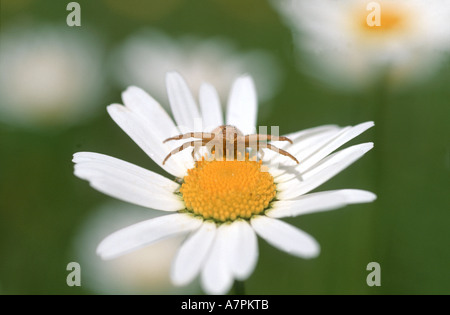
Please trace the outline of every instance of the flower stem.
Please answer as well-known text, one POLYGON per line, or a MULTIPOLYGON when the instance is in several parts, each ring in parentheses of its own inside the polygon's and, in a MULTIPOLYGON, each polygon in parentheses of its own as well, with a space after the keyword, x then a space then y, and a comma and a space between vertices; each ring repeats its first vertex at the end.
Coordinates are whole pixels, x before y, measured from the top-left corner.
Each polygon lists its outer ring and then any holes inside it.
POLYGON ((386 203, 386 196, 389 192, 389 179, 392 173, 390 173, 388 160, 389 156, 390 142, 392 138, 389 132, 390 119, 392 119, 390 113, 390 91, 387 76, 382 78, 376 88, 376 93, 374 101, 375 135, 375 145, 374 150, 375 156, 375 191, 377 195, 377 200, 375 204, 375 212, 372 218, 372 231, 373 235, 372 244, 372 253, 374 261, 381 263, 386 255, 393 236, 393 229, 394 216, 390 209, 389 204, 386 203))
POLYGON ((382 189, 383 173, 385 166, 384 164, 385 160, 386 146, 386 142, 388 138, 387 134, 388 104, 387 106, 388 93, 386 83, 384 80, 381 80, 376 90, 375 111, 374 115, 375 121, 375 144, 376 172, 375 176, 376 188, 378 195, 382 189))
POLYGON ((235 295, 245 295, 245 283, 244 281, 236 280, 235 279, 234 288, 235 295))

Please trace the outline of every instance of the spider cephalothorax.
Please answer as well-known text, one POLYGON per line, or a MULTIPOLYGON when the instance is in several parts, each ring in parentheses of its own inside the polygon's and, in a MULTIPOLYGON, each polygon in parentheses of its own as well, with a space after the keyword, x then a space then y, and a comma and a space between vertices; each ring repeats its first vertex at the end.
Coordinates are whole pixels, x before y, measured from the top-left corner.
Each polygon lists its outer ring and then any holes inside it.
POLYGON ((264 148, 269 149, 281 154, 289 157, 299 164, 298 160, 289 153, 270 144, 266 141, 289 141, 292 145, 292 141, 288 138, 284 136, 277 136, 262 134, 258 134, 244 135, 239 129, 234 126, 228 125, 221 125, 213 130, 212 132, 191 132, 168 138, 163 142, 192 138, 197 138, 202 139, 187 142, 171 151, 166 157, 163 162, 163 165, 173 155, 183 150, 192 146, 195 149, 191 152, 193 157, 198 149, 203 146, 207 147, 208 152, 215 152, 216 157, 236 159, 239 151, 243 149, 250 148, 256 149, 257 152, 264 148))

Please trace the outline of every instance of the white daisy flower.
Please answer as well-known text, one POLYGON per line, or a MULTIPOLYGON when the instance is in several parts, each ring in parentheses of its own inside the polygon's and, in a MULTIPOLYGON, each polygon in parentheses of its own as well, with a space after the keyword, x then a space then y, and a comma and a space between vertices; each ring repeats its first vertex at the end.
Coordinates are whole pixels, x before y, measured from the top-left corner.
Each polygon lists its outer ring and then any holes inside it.
POLYGON ((300 164, 296 164, 288 157, 272 152, 266 152, 263 161, 246 160, 242 161, 234 160, 228 161, 205 159, 195 162, 187 149, 173 155, 163 164, 164 158, 178 145, 171 142, 162 143, 165 139, 185 131, 177 129, 175 124, 197 132, 194 120, 202 120, 204 126, 235 125, 244 135, 254 132, 256 125, 257 101, 255 89, 251 76, 242 76, 234 82, 228 102, 226 120, 222 119, 221 106, 215 90, 209 83, 200 87, 200 109, 197 105, 185 82, 178 73, 169 73, 166 80, 170 103, 176 123, 152 97, 137 87, 130 87, 122 95, 125 105, 113 104, 107 109, 113 119, 160 167, 173 176, 175 180, 167 178, 124 161, 98 153, 82 152, 74 154, 75 175, 90 182, 91 186, 104 193, 116 198, 142 206, 168 212, 167 215, 141 222, 118 231, 105 238, 97 248, 97 253, 104 259, 112 259, 167 238, 179 235, 189 235, 178 251, 171 268, 171 279, 175 285, 186 285, 200 274, 203 289, 209 294, 223 294, 229 290, 235 279, 242 280, 248 278, 254 269, 258 258, 257 235, 281 250, 302 258, 314 258, 320 253, 319 245, 312 236, 280 220, 282 218, 335 209, 350 204, 371 202, 376 198, 374 194, 365 190, 349 189, 309 193, 357 160, 373 147, 373 143, 358 144, 333 153, 337 149, 372 126, 372 122, 363 123, 353 127, 341 127, 330 125, 300 131, 287 135, 294 143, 280 146, 298 159, 300 164))
POLYGON ((0 33, 0 120, 6 123, 28 126, 67 126, 84 120, 97 109, 96 105, 104 87, 101 72, 101 46, 92 35, 81 32, 74 32, 69 27, 61 28, 43 25, 39 25, 32 28, 11 26, 0 33))
POLYGON ((157 99, 166 100, 167 96, 163 80, 159 79, 174 69, 185 77, 189 78, 189 87, 196 92, 204 81, 208 82, 215 86, 221 99, 225 99, 229 91, 229 83, 242 73, 248 73, 256 78, 256 85, 260 93, 260 100, 268 100, 276 93, 282 82, 282 71, 275 57, 268 52, 263 50, 240 51, 229 41, 223 38, 215 38, 203 39, 193 36, 186 36, 175 38, 158 31, 150 29, 144 29, 131 36, 114 51, 111 61, 114 76, 122 87, 128 86, 131 82, 147 91, 157 99))
POLYGON ((299 52, 299 57, 303 60, 302 67, 312 75, 335 86, 345 88, 359 88, 377 83, 381 79, 387 80, 388 85, 399 87, 425 80, 436 71, 450 49, 450 2, 437 0, 363 0, 343 0, 339 1, 327 0, 284 0, 272 2, 293 31, 295 44, 299 52))

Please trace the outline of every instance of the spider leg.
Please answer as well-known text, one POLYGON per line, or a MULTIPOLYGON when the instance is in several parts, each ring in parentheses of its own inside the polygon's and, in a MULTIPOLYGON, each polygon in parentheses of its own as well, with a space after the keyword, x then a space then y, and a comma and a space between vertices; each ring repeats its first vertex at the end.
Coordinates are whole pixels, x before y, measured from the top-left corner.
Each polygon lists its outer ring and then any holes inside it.
POLYGON ((266 148, 274 151, 285 156, 287 156, 293 160, 298 164, 299 164, 299 161, 287 151, 283 150, 272 145, 267 143, 259 143, 258 145, 258 149, 266 148))
POLYGON ((191 138, 210 139, 214 137, 214 134, 212 133, 200 132, 191 132, 183 134, 168 138, 162 142, 164 143, 169 142, 167 141, 186 139, 191 138))
POLYGON ((255 143, 262 141, 287 141, 291 143, 292 144, 293 143, 292 140, 287 137, 283 136, 266 135, 260 134, 253 134, 251 135, 246 135, 245 138, 245 144, 248 146, 250 142, 255 143))
POLYGON ((180 146, 174 149, 167 155, 162 164, 164 165, 165 163, 170 157, 171 156, 189 147, 194 146, 194 150, 197 145, 201 143, 203 146, 204 142, 203 140, 195 140, 197 141, 193 141, 187 142, 180 146))

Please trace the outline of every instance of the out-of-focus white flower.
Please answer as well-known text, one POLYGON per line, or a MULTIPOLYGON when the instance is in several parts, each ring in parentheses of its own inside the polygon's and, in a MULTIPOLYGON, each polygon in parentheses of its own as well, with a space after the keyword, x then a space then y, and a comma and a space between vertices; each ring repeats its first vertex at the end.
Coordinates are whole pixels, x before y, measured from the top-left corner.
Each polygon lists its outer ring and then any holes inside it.
POLYGON ((156 1, 134 0, 122 1, 124 0, 103 0, 104 5, 122 17, 126 17, 135 21, 138 20, 143 20, 148 23, 149 21, 153 21, 161 19, 165 17, 178 7, 183 4, 184 0, 172 0, 156 1))
POLYGON ((294 34, 294 40, 302 61, 302 67, 313 75, 338 87, 351 88, 358 88, 376 83, 383 78, 392 86, 401 86, 422 81, 436 71, 446 52, 450 51, 450 2, 437 0, 379 0, 375 1, 347 0, 336 1, 328 0, 284 0, 272 2, 282 15, 294 34), (380 25, 376 24, 376 16, 380 17, 380 25))
POLYGON ((82 31, 75 31, 70 28, 57 28, 49 26, 39 26, 34 28, 15 27, 2 31, 0 38, 0 120, 8 123, 32 126, 55 125, 69 125, 80 121, 92 114, 97 105, 98 98, 101 94, 103 86, 101 72, 101 47, 98 40, 82 31))
POLYGON ((80 228, 75 240, 75 258, 80 264, 83 276, 82 286, 101 294, 137 294, 141 293, 160 294, 195 294, 199 292, 199 285, 195 284, 181 288, 173 286, 170 280, 170 271, 171 263, 184 237, 177 237, 168 239, 138 250, 114 260, 105 262, 100 259, 95 253, 97 244, 106 236, 116 230, 149 218, 155 218, 161 215, 161 212, 117 201, 105 203, 88 216, 80 228))
POLYGON ((194 91, 198 91, 202 82, 208 82, 215 86, 222 101, 228 96, 230 82, 243 73, 249 73, 254 77, 259 99, 263 101, 271 98, 281 85, 282 73, 275 57, 266 51, 254 50, 240 53, 228 40, 216 38, 204 40, 191 36, 187 36, 176 39, 154 30, 142 30, 128 39, 115 52, 111 63, 113 72, 122 88, 132 85, 139 86, 148 91, 158 99, 165 100, 163 104, 168 104, 166 89, 162 78, 168 72, 174 70, 189 78, 189 87, 194 91))

